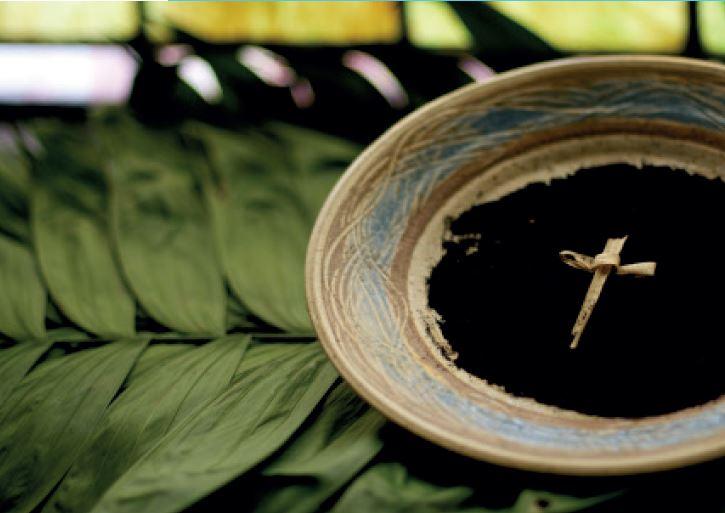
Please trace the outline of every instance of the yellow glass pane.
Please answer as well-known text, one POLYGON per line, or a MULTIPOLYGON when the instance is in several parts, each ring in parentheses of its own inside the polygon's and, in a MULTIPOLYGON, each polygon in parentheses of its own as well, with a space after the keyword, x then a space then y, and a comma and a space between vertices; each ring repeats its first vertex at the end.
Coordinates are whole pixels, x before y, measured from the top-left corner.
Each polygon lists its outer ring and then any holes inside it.
POLYGON ((22 41, 110 41, 127 40, 137 33, 139 26, 137 3, 131 2, 57 2, 0 2, 0 39, 22 41))
POLYGON ((183 3, 159 3, 147 4, 147 9, 154 24, 170 24, 198 38, 217 43, 243 41, 277 43, 332 43, 336 44, 357 43, 385 43, 397 41, 402 33, 399 4, 384 2, 255 2, 232 3, 220 2, 198 3, 183 3))
POLYGON ((678 52, 683 48, 687 35, 687 5, 682 2, 504 2, 498 1, 492 3, 496 9, 522 24, 557 48, 566 51, 627 52, 678 52))
POLYGON ((471 35, 450 6, 440 2, 418 2, 405 3, 405 16, 409 39, 413 44, 424 47, 434 47, 465 49, 469 48, 472 43, 471 35))
POLYGON ((707 52, 714 54, 725 55, 725 2, 702 2, 698 4, 698 18, 702 43, 707 52))

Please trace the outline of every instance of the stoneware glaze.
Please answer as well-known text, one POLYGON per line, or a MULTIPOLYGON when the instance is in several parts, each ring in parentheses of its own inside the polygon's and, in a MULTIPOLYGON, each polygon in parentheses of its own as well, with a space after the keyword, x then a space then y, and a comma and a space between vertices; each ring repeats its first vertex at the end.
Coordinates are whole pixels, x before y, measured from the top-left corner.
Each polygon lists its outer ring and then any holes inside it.
MULTIPOLYGON (((423 107, 391 128, 354 162, 332 192, 320 214, 308 250, 306 276, 309 309, 320 340, 336 367, 357 392, 392 420, 418 434, 465 455, 513 467, 553 473, 605 475, 657 471, 725 455, 725 398, 667 415, 637 419, 600 418, 543 405, 527 398, 518 398, 456 368, 446 356, 447 345, 426 302, 426 276, 440 258, 445 217, 457 215, 474 204, 492 200, 532 182, 570 174, 582 166, 622 162, 686 167, 690 172, 725 178, 725 67, 713 63, 666 57, 604 57, 561 60, 505 73, 485 83, 466 86, 423 107)), ((481 343, 486 343, 485 315, 482 311, 481 343)))

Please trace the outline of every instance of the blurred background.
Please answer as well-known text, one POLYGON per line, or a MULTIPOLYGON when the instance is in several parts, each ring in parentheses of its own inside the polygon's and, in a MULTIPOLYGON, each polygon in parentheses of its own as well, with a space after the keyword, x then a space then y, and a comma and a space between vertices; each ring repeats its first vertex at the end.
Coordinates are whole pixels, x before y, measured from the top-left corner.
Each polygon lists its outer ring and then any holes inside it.
POLYGON ((394 121, 429 100, 469 82, 485 80, 494 73, 536 62, 573 54, 652 53, 719 59, 725 57, 725 2, 648 2, 467 2, 463 3, 423 2, 141 3, 131 2, 75 3, 0 3, 0 116, 7 120, 39 116, 82 117, 86 106, 129 104, 137 116, 150 122, 170 123, 189 117, 231 126, 275 118, 364 142, 370 141, 394 121))

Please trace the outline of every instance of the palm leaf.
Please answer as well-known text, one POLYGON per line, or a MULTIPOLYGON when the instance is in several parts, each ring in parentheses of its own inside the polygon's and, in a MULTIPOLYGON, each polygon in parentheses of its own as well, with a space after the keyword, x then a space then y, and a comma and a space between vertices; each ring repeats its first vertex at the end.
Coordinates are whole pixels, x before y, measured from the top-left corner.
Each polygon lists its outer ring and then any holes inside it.
POLYGON ((43 154, 35 163, 36 181, 31 200, 31 221, 39 264, 51 295, 66 316, 84 329, 107 338, 127 337, 134 335, 135 311, 134 301, 122 280, 109 244, 105 214, 107 198, 99 157, 92 144, 88 144, 90 134, 83 128, 46 122, 34 124, 33 128, 44 148, 43 154))
POLYGON ((336 373, 316 344, 301 345, 287 344, 282 348, 263 345, 250 349, 250 359, 245 358, 231 386, 223 393, 170 432, 112 485, 92 511, 98 513, 103 512, 168 513, 181 510, 256 465, 280 447, 300 425, 336 378, 336 373), (263 357, 270 350, 274 357, 267 360, 263 357))
MULTIPOLYGON (((300 513, 318 511, 342 494, 334 511, 488 512, 472 505, 487 484, 461 478, 463 486, 443 487, 410 477, 400 464, 377 465, 355 479, 371 460, 389 461, 378 432, 385 421, 342 383, 327 394, 337 375, 316 343, 289 343, 293 338, 312 333, 304 302, 303 267, 307 237, 324 196, 359 148, 336 138, 282 124, 269 124, 262 130, 234 133, 198 124, 186 126, 184 140, 171 130, 151 129, 113 111, 95 119, 89 127, 47 121, 28 124, 45 151, 31 153, 32 183, 14 131, 6 138, 0 126, 0 189, 0 234, 0 329, 21 342, 0 349, 0 511, 27 512, 44 506, 44 512, 173 513, 197 503, 201 512, 225 493, 198 502, 221 488, 242 498, 236 509, 261 513, 300 513), (288 332, 267 334, 245 352, 248 335, 238 334, 207 341, 226 330, 273 330, 258 318, 288 332), (133 333, 134 325, 153 330, 155 343, 143 351, 147 339, 105 343, 116 333, 133 333), (31 198, 32 230, 28 230, 28 193, 31 198), (54 300, 47 303, 43 277, 54 300), (92 141, 99 136, 100 153, 92 141)), ((547 511, 575 511, 595 502, 527 490, 508 511, 534 511, 546 500, 547 511)))
POLYGON ((314 222, 318 212, 331 189, 342 173, 362 149, 359 145, 318 132, 282 123, 273 123, 267 126, 271 134, 283 144, 292 170, 291 176, 294 188, 302 200, 310 217, 308 220, 311 226, 314 222))
POLYGON ((46 293, 33 256, 27 245, 29 235, 27 213, 27 197, 30 184, 29 165, 24 155, 15 130, 3 124, 0 128, 0 291, 0 332, 16 340, 41 339, 45 337, 45 325, 46 293))
POLYGON ((582 498, 555 494, 543 491, 524 490, 519 496, 516 502, 508 511, 511 513, 528 513, 542 511, 549 513, 570 513, 580 511, 601 503, 620 494, 618 492, 602 495, 582 498))
POLYGON ((585 509, 612 498, 612 494, 581 498, 554 494, 547 492, 524 490, 512 506, 508 508, 494 510, 470 505, 474 490, 468 487, 440 487, 408 475, 406 468, 398 463, 382 463, 371 468, 352 484, 334 507, 330 513, 518 513, 569 513, 585 509))
POLYGON ((27 194, 30 184, 29 164, 24 154, 16 131, 13 127, 3 124, 0 128, 0 230, 18 240, 26 241, 28 237, 27 214, 27 194))
POLYGON ((131 375, 129 386, 112 405, 101 423, 95 439, 81 455, 44 508, 43 513, 72 511, 79 512, 89 511, 114 481, 172 428, 182 422, 201 405, 214 398, 227 387, 248 344, 248 337, 244 335, 231 335, 188 351, 168 353, 163 351, 160 359, 157 351, 148 351, 150 363, 143 356, 139 363, 143 369, 131 375))
POLYGON ((129 374, 127 381, 130 385, 138 381, 147 373, 153 373, 158 368, 165 365, 170 361, 194 350, 197 346, 191 344, 171 343, 164 343, 160 342, 164 337, 158 337, 153 344, 147 348, 136 363, 129 374))
POLYGON ((138 339, 117 342, 50 360, 42 364, 22 380, 14 389, 0 411, 0 483, 0 510, 15 513, 28 513, 34 509, 63 476, 92 434, 94 427, 122 383, 140 352, 146 345, 146 340, 138 339))
POLYGON ((23 342, 8 348, 0 349, 0 378, 0 408, 15 387, 27 373, 33 365, 48 348, 49 344, 42 342, 23 342))
POLYGON ((344 382, 335 388, 324 403, 322 411, 313 424, 296 438, 294 442, 265 468, 263 474, 269 478, 285 478, 280 485, 265 492, 258 505, 253 509, 255 513, 310 513, 316 511, 322 503, 354 477, 382 448, 382 443, 378 436, 379 429, 385 424, 385 419, 376 411, 368 407, 344 382))
POLYGON ((215 178, 206 180, 205 188, 213 220, 217 243, 227 277, 234 292, 257 316, 274 325, 292 332, 311 333, 312 329, 307 313, 304 291, 304 258, 308 237, 321 202, 345 166, 357 152, 357 147, 346 142, 300 129, 277 125, 269 127, 274 137, 253 131, 240 135, 197 124, 188 127, 187 132, 203 140, 215 174, 215 178))
POLYGON ((464 508, 463 503, 472 496, 474 490, 464 487, 455 487, 443 488, 409 477, 406 470, 402 465, 393 463, 375 465, 357 479, 347 490, 333 508, 331 513, 449 513, 469 511, 471 513, 485 513, 484 511, 464 508))
POLYGON ((308 228, 303 209, 284 180, 285 164, 281 148, 268 138, 257 134, 236 135, 207 127, 195 127, 205 142, 219 183, 205 181, 205 192, 212 218, 215 239, 227 278, 236 296, 258 316, 273 325, 294 332, 311 332, 304 301, 304 293, 300 280, 302 269, 301 258, 306 244, 308 228))
POLYGON ((246 306, 241 303, 237 297, 230 293, 227 296, 227 302, 226 321, 227 331, 238 330, 248 330, 258 326, 258 320, 253 318, 251 313, 246 306))
POLYGON ((15 340, 38 339, 43 339, 45 335, 45 324, 46 292, 41 280, 34 257, 25 245, 0 234, 0 303, 0 331, 15 340))
POLYGON ((112 176, 111 217, 112 232, 124 274, 137 299, 147 312, 160 323, 178 332, 202 335, 219 335, 225 332, 226 297, 221 271, 216 259, 211 235, 208 228, 208 219, 197 190, 195 167, 204 163, 180 146, 173 133, 144 129, 128 119, 108 120, 101 129, 111 161, 112 176))

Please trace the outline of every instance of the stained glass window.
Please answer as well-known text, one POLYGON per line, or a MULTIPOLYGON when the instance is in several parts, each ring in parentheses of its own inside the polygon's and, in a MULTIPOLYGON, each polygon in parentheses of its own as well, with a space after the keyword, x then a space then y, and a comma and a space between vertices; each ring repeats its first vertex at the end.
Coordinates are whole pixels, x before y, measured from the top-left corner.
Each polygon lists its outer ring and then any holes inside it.
POLYGON ((628 52, 677 52, 681 50, 687 37, 687 7, 685 3, 678 2, 505 2, 493 2, 496 9, 506 14, 532 31, 560 50, 569 51, 628 52))
POLYGON ((0 39, 16 41, 111 41, 126 40, 134 36, 139 30, 139 4, 130 2, 0 2, 0 39))
MULTIPOLYGON (((409 39, 417 46, 462 49, 470 46, 472 37, 448 4, 435 2, 269 2, 144 3, 128 2, 1 2, 0 7, 0 40, 31 42, 97 42, 130 40, 142 29, 142 11, 145 32, 156 41, 171 42, 177 29, 212 43, 254 42, 259 43, 350 45, 372 43, 395 43, 401 39, 405 27, 409 39)), ((526 2, 496 1, 489 5, 520 23, 560 50, 572 52, 630 52, 675 53, 683 48, 688 28, 687 5, 683 2, 526 2)), ((725 2, 699 2, 698 7, 699 28, 704 48, 711 53, 725 55, 725 2)))
POLYGON ((709 53, 721 55, 725 55, 725 2, 703 2, 698 5, 698 17, 703 45, 709 53))
POLYGON ((268 42, 299 44, 312 43, 343 44, 368 43, 393 43, 401 37, 400 6, 394 2, 245 2, 238 3, 210 2, 206 3, 150 3, 145 5, 155 23, 174 26, 198 38, 217 43, 245 41, 250 42, 268 42))

